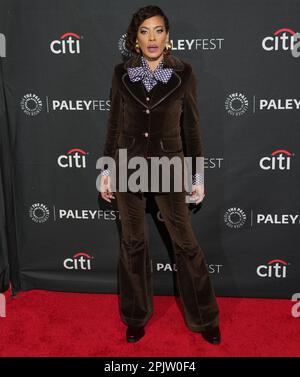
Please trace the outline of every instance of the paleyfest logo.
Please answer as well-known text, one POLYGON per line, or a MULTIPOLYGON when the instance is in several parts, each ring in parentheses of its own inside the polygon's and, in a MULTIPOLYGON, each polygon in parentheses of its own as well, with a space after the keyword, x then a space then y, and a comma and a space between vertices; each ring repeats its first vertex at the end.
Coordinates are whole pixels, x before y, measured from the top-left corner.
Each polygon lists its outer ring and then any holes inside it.
POLYGON ((50 212, 48 208, 45 204, 41 203, 33 203, 29 209, 29 215, 32 220, 37 223, 42 223, 46 222, 49 218, 50 214, 50 212))
POLYGON ((247 98, 244 94, 240 93, 231 93, 233 94, 229 94, 225 101, 225 109, 228 113, 229 114, 233 116, 240 116, 247 112, 249 106, 249 102, 247 98))
POLYGON ((26 115, 35 116, 41 112, 43 104, 41 99, 35 94, 31 93, 27 93, 29 94, 24 95, 20 102, 20 104, 21 108, 26 115))
MULTIPOLYGON (((97 110, 101 111, 105 111, 107 107, 107 101, 100 99, 76 99, 72 100, 66 99, 52 99, 46 96, 44 102, 46 106, 45 107, 48 113, 51 111, 93 111, 97 110)), ((39 114, 42 110, 43 106, 43 102, 38 95, 32 93, 28 93, 23 96, 20 102, 21 110, 27 115, 34 116, 39 114)))
POLYGON ((118 42, 118 46, 119 50, 123 56, 127 57, 131 57, 132 55, 131 51, 129 51, 125 46, 126 34, 127 33, 123 34, 120 38, 118 42))
POLYGON ((225 212, 224 217, 224 221, 227 226, 231 228, 236 229, 242 227, 245 223, 247 219, 247 217, 245 211, 238 207, 231 207, 225 212))
MULTIPOLYGON (((178 51, 196 51, 200 49, 203 50, 222 50, 224 43, 225 38, 213 37, 215 36, 209 37, 205 37, 200 38, 180 39, 170 39, 171 46, 171 50, 178 51)), ((118 48, 122 55, 127 56, 132 56, 132 53, 125 47, 126 33, 119 38, 118 44, 118 48)))
MULTIPOLYGON (((262 111, 281 111, 285 110, 287 111, 300 109, 300 100, 297 98, 258 98, 258 100, 254 94, 252 101, 252 111, 254 114, 257 110, 262 111)), ((226 97, 224 106, 227 113, 232 116, 239 116, 243 115, 248 111, 249 107, 249 100, 244 94, 236 92, 230 94, 226 97)))

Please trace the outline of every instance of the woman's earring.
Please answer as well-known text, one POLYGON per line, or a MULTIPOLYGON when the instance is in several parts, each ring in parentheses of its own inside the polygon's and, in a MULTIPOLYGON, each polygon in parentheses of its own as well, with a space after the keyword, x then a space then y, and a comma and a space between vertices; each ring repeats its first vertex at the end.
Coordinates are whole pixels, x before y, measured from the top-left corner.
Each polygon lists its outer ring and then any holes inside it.
POLYGON ((135 48, 136 52, 139 53, 140 53, 140 49, 139 46, 138 41, 136 41, 135 48))
POLYGON ((169 49, 170 51, 172 48, 172 43, 171 45, 170 41, 167 41, 165 46, 164 53, 167 53, 169 49))

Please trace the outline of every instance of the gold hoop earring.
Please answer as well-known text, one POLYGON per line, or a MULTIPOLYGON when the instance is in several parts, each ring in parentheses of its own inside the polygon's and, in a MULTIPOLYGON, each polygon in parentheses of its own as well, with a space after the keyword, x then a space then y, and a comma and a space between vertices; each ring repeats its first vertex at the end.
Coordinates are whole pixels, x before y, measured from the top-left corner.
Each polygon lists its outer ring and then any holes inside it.
POLYGON ((167 53, 169 49, 170 51, 172 48, 172 43, 171 45, 170 41, 167 41, 165 46, 164 53, 167 53))
POLYGON ((139 46, 138 41, 136 41, 135 48, 136 52, 139 53, 140 53, 140 49, 139 46))

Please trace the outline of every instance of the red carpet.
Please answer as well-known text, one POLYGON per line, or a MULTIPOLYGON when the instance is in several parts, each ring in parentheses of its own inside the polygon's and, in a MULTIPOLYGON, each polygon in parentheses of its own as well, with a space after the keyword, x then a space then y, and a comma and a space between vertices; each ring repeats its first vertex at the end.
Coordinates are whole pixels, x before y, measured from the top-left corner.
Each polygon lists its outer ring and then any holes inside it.
POLYGON ((117 295, 107 294, 85 294, 36 290, 31 291, 21 292, 14 299, 7 291, 6 317, 0 317, 0 356, 144 356, 176 356, 226 356, 300 356, 299 338, 300 334, 300 318, 294 318, 291 314, 292 301, 288 300, 272 299, 260 299, 218 298, 221 315, 222 344, 218 346, 211 345, 205 342, 200 335, 192 332, 186 326, 177 303, 174 297, 154 296, 154 314, 146 328, 146 335, 137 343, 130 344, 125 341, 125 327, 119 316, 117 295))

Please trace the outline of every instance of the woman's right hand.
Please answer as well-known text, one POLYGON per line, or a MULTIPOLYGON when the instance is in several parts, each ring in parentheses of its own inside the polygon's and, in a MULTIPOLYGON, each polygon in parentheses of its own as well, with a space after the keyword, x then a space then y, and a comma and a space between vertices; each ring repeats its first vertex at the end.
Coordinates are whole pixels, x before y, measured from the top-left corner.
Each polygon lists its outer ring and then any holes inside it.
POLYGON ((115 199, 115 197, 111 191, 110 186, 110 179, 112 179, 108 176, 103 175, 102 177, 101 175, 100 186, 100 191, 102 199, 107 200, 105 201, 111 202, 111 199, 115 199))

